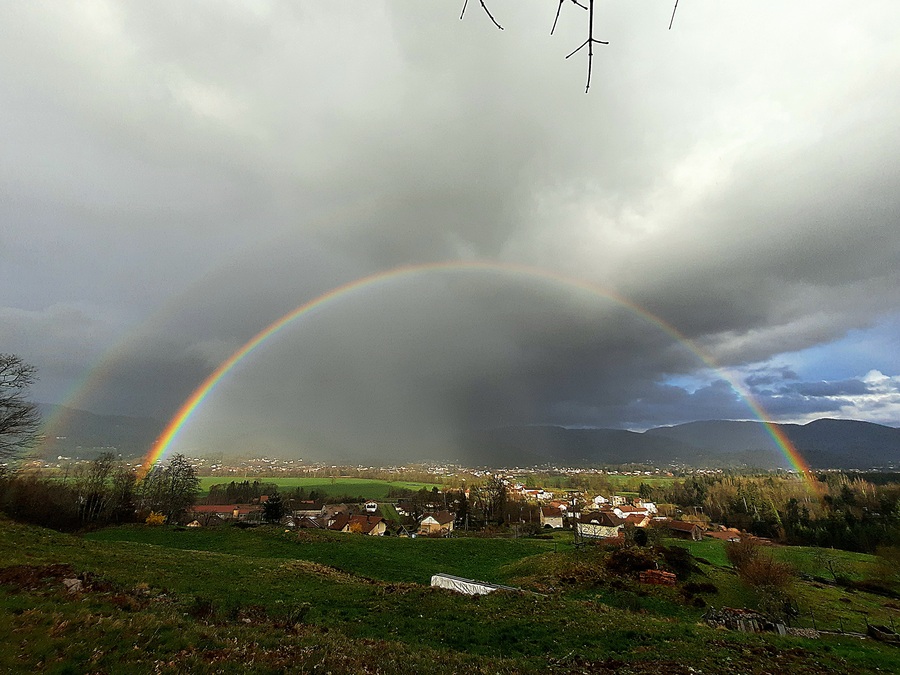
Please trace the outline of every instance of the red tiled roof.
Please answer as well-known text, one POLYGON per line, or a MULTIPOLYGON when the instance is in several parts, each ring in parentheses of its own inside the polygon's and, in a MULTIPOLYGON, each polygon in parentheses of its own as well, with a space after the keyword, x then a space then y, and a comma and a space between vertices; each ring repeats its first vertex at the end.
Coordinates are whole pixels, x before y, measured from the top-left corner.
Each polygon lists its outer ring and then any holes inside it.
POLYGON ((349 521, 351 529, 358 527, 363 534, 367 534, 377 527, 379 523, 384 520, 381 516, 365 515, 355 515, 350 517, 349 521))

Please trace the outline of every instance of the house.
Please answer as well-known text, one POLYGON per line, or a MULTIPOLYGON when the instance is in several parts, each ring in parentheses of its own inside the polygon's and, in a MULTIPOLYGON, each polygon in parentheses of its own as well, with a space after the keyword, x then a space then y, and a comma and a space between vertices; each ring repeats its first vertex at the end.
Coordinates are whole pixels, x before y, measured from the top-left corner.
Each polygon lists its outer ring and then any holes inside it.
POLYGON ((545 506, 540 509, 541 514, 540 517, 541 526, 547 528, 563 528, 563 519, 564 513, 562 509, 549 506, 545 506))
POLYGON ((378 502, 369 500, 365 503, 364 508, 367 513, 372 514, 378 511, 378 502))
POLYGON ((327 525, 327 529, 339 532, 350 532, 349 527, 351 515, 343 513, 335 515, 327 525))
POLYGON ((351 515, 355 512, 356 507, 346 504, 327 504, 322 507, 321 516, 325 523, 330 526, 339 515, 351 515))
POLYGON ((600 538, 605 539, 618 537, 626 521, 609 511, 596 511, 590 513, 584 514, 577 519, 575 524, 577 534, 582 537, 589 538, 600 538))
POLYGON ((639 507, 626 505, 621 505, 612 507, 612 512, 622 519, 626 518, 630 515, 636 514, 643 515, 648 515, 648 510, 639 507))
POLYGON ((638 499, 633 502, 634 506, 646 510, 648 514, 652 515, 656 515, 658 512, 657 505, 653 502, 645 501, 638 499))
POLYGON ((684 539, 690 539, 694 541, 700 541, 703 537, 703 533, 701 528, 698 524, 683 521, 669 520, 664 523, 664 525, 672 536, 684 539))
POLYGON ((387 524, 383 517, 372 515, 354 515, 349 517, 349 519, 346 530, 341 530, 372 536, 383 536, 387 528, 387 524))
POLYGON ((294 526, 298 528, 309 529, 320 529, 324 527, 324 524, 320 518, 305 516, 298 517, 294 516, 294 526))
POLYGON ((208 525, 218 521, 228 521, 259 520, 262 514, 262 509, 257 505, 250 506, 244 505, 230 504, 232 505, 195 505, 190 508, 189 516, 192 520, 196 520, 202 524, 208 525))
POLYGON ((418 534, 426 536, 449 536, 454 527, 455 515, 448 511, 439 511, 437 512, 426 513, 419 525, 418 534))
POLYGON ((628 524, 642 528, 647 527, 651 521, 650 515, 645 514, 633 513, 628 515, 624 519, 626 524, 628 524))
POLYGON ((296 518, 308 517, 311 518, 317 518, 321 516, 323 512, 322 504, 316 502, 311 500, 297 501, 292 501, 292 515, 296 518))

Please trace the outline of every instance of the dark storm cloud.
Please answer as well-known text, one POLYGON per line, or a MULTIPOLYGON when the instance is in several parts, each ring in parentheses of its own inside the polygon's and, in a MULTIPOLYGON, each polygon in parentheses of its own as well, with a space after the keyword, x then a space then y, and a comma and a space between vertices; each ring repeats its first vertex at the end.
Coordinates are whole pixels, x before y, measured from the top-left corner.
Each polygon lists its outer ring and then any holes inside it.
POLYGON ((787 380, 796 380, 800 378, 792 369, 783 366, 775 369, 758 370, 747 375, 744 379, 745 383, 752 388, 754 388, 781 383, 787 380))
POLYGON ((800 396, 811 397, 825 397, 848 396, 855 396, 872 393, 870 387, 864 382, 857 380, 846 380, 835 382, 826 382, 804 383, 793 386, 787 389, 783 389, 781 393, 794 392, 800 396))
POLYGON ((281 331, 224 379, 183 435, 189 447, 230 446, 318 454, 440 452, 460 430, 495 424, 538 423, 639 427, 716 417, 747 418, 749 407, 707 363, 740 372, 767 412, 782 419, 803 419, 817 411, 889 416, 897 390, 891 379, 805 374, 784 355, 827 344, 899 311, 900 210, 899 53, 891 27, 900 21, 896 3, 806 8, 769 2, 698 5, 680 11, 675 30, 666 32, 669 8, 653 3, 604 4, 598 26, 610 43, 595 56, 592 92, 584 96, 585 56, 563 57, 584 40, 584 13, 565 7, 556 36, 547 36, 554 7, 498 1, 491 5, 506 28, 501 34, 474 6, 460 23, 453 3, 117 3, 11 4, 0 10, 0 121, 9 132, 0 167, 0 310, 3 351, 23 352, 42 371, 41 396, 57 401, 100 359, 108 375, 84 402, 92 409, 168 416, 215 366, 276 318, 338 286, 397 265, 486 258, 535 266, 617 291, 659 318, 649 319, 577 288, 521 275, 468 272, 426 275, 352 294, 281 331), (704 356, 678 342, 660 320, 693 340, 704 356), (702 380, 691 388, 676 384, 688 376, 702 380))

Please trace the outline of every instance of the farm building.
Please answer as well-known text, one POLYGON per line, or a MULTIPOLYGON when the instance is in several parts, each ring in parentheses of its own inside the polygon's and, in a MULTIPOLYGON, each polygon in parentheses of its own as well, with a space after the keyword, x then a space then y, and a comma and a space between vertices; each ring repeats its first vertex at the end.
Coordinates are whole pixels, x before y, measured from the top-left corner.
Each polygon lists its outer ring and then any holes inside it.
POLYGON ((548 528, 562 528, 564 512, 559 508, 549 507, 541 507, 541 526, 548 528))
POLYGON ((577 519, 575 524, 577 533, 580 537, 589 538, 614 538, 618 537, 625 523, 624 519, 620 518, 613 513, 608 511, 598 511, 584 514, 577 519))
POLYGON ((703 532, 700 526, 694 523, 674 520, 669 520, 664 523, 664 525, 672 536, 685 539, 691 539, 695 541, 700 541, 703 537, 703 532))
POLYGON ((419 525, 418 534, 426 536, 449 536, 453 530, 455 518, 454 514, 448 511, 439 511, 425 514, 419 525))

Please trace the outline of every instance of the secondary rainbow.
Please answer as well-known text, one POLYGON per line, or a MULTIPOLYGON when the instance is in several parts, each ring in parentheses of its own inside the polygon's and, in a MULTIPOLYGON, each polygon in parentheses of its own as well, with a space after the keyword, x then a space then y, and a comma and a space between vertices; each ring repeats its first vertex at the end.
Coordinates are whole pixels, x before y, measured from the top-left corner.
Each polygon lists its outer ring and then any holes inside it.
POLYGON ((486 261, 449 261, 435 263, 401 266, 360 278, 341 285, 299 306, 265 327, 217 367, 197 388, 173 416, 142 462, 142 471, 146 472, 164 456, 179 433, 195 411, 223 378, 242 360, 279 331, 296 320, 341 297, 366 288, 376 287, 399 279, 427 273, 475 270, 507 274, 518 274, 533 278, 546 279, 567 286, 582 289, 594 295, 612 300, 650 321, 690 349, 701 361, 721 375, 745 402, 751 411, 765 426, 767 431, 793 468, 813 484, 810 469, 806 461, 780 429, 767 419, 766 413, 739 381, 716 364, 712 358, 670 323, 615 292, 580 279, 565 276, 548 270, 524 265, 486 261))

